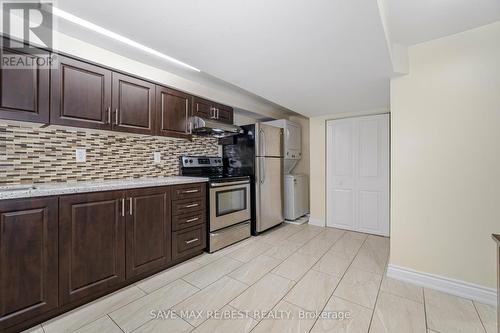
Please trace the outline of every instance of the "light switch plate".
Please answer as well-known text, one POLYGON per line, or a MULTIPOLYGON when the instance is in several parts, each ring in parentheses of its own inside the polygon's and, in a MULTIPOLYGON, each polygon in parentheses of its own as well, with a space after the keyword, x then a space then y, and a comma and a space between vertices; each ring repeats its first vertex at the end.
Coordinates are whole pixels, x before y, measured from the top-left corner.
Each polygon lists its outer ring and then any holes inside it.
POLYGON ((86 149, 84 148, 76 148, 75 153, 76 162, 86 162, 86 149))
POLYGON ((160 163, 161 161, 161 153, 159 152, 155 152, 154 151, 153 156, 154 163, 160 163))

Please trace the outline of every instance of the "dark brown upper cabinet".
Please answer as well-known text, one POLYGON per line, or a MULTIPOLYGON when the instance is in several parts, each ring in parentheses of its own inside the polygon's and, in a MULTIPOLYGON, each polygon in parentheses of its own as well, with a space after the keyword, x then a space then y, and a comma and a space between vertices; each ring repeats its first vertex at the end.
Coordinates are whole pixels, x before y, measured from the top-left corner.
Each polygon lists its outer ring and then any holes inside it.
POLYGON ((32 198, 30 199, 0 201, 0 331, 4 331, 5 328, 27 320, 56 308, 58 304, 58 258, 57 254, 58 244, 58 198, 44 199, 32 198))
POLYGON ((155 135, 155 84, 129 76, 117 73, 113 73, 113 91, 112 95, 113 129, 126 132, 155 135))
POLYGON ((189 118, 191 111, 191 101, 192 97, 188 94, 164 87, 160 86, 156 86, 156 112, 157 117, 156 121, 157 127, 157 135, 185 138, 190 138, 189 118))
POLYGON ((116 286, 125 280, 125 191, 112 191, 84 194, 79 194, 59 197, 59 294, 61 306, 84 298, 91 297, 101 294, 116 286))
POLYGON ((126 231, 126 275, 127 279, 138 275, 165 267, 171 260, 171 225, 170 202, 170 187, 159 187, 157 188, 136 189, 127 191, 126 231))
POLYGON ((36 50, 36 53, 23 53, 8 47, 9 43, 8 39, 3 39, 3 47, 2 52, 5 59, 30 59, 30 65, 22 68, 5 66, 2 62, 0 66, 0 118, 5 119, 45 123, 49 123, 49 100, 50 80, 49 69, 45 66, 40 66, 36 63, 41 54, 45 59, 50 53, 40 50, 36 50))
POLYGON ((216 109, 216 111, 217 119, 222 122, 230 124, 233 124, 233 108, 221 104, 217 104, 216 109))
POLYGON ((111 71, 104 68, 70 58, 58 55, 56 66, 52 69, 51 82, 51 116, 50 123, 52 124, 101 129, 111 129, 111 71))
POLYGON ((207 119, 214 119, 215 115, 214 116, 214 111, 213 102, 197 97, 193 97, 193 104, 192 115, 207 119))
POLYGON ((231 107, 227 106, 204 99, 197 97, 193 97, 193 106, 192 115, 201 117, 207 119, 211 119, 219 121, 224 123, 233 124, 233 110, 231 107))

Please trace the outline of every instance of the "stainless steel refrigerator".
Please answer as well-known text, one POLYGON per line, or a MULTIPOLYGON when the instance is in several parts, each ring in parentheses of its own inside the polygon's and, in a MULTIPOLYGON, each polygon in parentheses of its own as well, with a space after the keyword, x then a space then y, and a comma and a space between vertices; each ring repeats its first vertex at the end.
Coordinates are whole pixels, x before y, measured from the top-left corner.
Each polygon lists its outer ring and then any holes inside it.
POLYGON ((223 151, 229 174, 236 175, 249 175, 252 180, 251 194, 252 198, 252 234, 257 234, 283 222, 283 196, 284 185, 283 180, 283 156, 282 145, 283 135, 282 128, 257 123, 253 125, 242 126, 244 133, 230 138, 222 139, 223 151))
POLYGON ((259 233, 272 227, 284 221, 283 214, 283 190, 284 186, 283 181, 283 153, 282 149, 283 131, 281 128, 257 123, 255 126, 255 186, 256 211, 256 231, 259 233))

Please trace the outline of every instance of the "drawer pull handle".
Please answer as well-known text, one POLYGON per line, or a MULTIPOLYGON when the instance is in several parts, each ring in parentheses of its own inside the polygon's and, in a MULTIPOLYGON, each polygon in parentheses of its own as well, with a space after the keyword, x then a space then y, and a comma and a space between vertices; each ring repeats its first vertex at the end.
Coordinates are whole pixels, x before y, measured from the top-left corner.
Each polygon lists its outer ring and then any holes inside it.
POLYGON ((186 190, 181 193, 187 193, 185 194, 192 193, 196 193, 200 191, 197 189, 193 189, 195 190, 186 190))
POLYGON ((194 218, 192 218, 185 221, 187 223, 193 222, 198 220, 200 218, 196 217, 194 218))
POLYGON ((189 244, 195 242, 199 240, 198 238, 195 238, 188 241, 185 241, 186 244, 189 244))
POLYGON ((190 208, 199 206, 199 204, 198 203, 194 203, 194 204, 185 205, 185 208, 190 208))

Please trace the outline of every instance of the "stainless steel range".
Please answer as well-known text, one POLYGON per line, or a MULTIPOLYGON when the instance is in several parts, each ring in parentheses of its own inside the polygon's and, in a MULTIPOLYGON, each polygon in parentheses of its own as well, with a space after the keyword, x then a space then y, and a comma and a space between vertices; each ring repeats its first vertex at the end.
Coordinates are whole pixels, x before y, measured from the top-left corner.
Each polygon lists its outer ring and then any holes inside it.
POLYGON ((249 176, 242 176, 232 175, 225 172, 222 157, 191 156, 183 156, 180 158, 181 166, 181 175, 188 176, 209 177, 209 252, 213 252, 251 236, 251 203, 250 180, 249 176))

